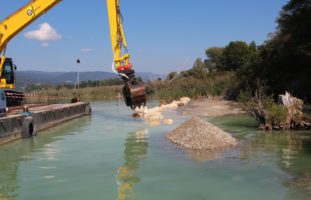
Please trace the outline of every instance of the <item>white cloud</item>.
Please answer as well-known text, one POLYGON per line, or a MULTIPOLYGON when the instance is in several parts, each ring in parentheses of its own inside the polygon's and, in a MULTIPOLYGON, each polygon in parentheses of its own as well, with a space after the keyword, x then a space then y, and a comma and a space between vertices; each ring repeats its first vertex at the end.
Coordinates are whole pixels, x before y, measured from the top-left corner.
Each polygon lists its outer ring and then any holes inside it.
POLYGON ((57 32, 51 25, 47 23, 44 23, 39 25, 39 29, 28 32, 23 35, 28 39, 37 40, 43 42, 42 46, 46 47, 47 45, 47 43, 45 42, 52 41, 58 40, 62 38, 62 35, 57 32))
POLYGON ((89 52, 94 51, 92 49, 88 48, 84 48, 80 50, 83 52, 89 52))
POLYGON ((50 46, 49 43, 45 42, 41 44, 42 47, 47 48, 50 46))

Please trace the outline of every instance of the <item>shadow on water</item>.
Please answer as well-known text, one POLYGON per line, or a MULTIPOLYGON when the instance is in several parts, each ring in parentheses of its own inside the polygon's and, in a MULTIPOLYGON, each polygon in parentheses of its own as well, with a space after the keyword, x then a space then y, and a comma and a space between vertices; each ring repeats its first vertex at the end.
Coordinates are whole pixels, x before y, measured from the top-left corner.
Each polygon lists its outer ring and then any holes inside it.
POLYGON ((118 168, 117 180, 118 184, 118 200, 133 199, 137 199, 134 190, 134 186, 140 182, 141 178, 136 175, 136 172, 139 166, 139 161, 147 159, 148 147, 148 130, 146 129, 135 132, 129 133, 126 139, 124 146, 125 146, 124 153, 124 159, 125 161, 123 165, 118 168))
POLYGON ((18 177, 18 171, 20 163, 24 161, 29 161, 33 159, 33 154, 43 149, 48 148, 47 145, 56 141, 61 140, 66 136, 74 134, 74 130, 78 130, 90 123, 91 119, 90 117, 85 117, 83 118, 77 119, 58 126, 53 128, 48 129, 42 132, 37 136, 32 138, 20 140, 16 141, 0 147, 0 161, 1 159, 0 168, 0 200, 5 199, 14 199, 17 195, 15 193, 18 188, 18 183, 17 185, 18 177), (72 131, 67 131, 71 129, 72 131))

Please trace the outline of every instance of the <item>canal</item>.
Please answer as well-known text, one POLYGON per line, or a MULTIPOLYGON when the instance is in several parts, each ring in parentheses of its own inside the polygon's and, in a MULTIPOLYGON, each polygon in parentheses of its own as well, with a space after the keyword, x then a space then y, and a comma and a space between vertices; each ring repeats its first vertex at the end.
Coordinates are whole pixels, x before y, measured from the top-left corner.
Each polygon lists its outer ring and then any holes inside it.
POLYGON ((174 200, 205 199, 221 200, 226 199, 236 200, 247 199, 257 200, 267 199, 271 200, 292 199, 304 200, 311 199, 311 136, 310 131, 264 133, 257 130, 254 121, 247 116, 233 116, 208 119, 230 133, 239 140, 239 147, 223 152, 189 152, 182 150, 165 140, 164 135, 187 119, 187 116, 182 116, 176 111, 170 111, 164 114, 170 117, 176 122, 173 126, 163 125, 152 128, 140 119, 131 118, 131 111, 120 102, 96 102, 92 104, 93 110, 93 116, 80 118, 42 132, 36 137, 29 139, 16 141, 0 147, 0 200, 66 200, 89 199, 93 200, 108 199, 174 200))

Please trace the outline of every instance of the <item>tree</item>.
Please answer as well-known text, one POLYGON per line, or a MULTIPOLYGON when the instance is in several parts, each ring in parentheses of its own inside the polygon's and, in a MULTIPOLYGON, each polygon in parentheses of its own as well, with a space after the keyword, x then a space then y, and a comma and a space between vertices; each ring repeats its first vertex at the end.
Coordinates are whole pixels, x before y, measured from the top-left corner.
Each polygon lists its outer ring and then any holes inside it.
POLYGON ((291 91, 296 96, 303 98, 308 98, 310 101, 311 95, 311 81, 310 77, 311 71, 311 6, 311 0, 290 0, 283 8, 277 21, 278 25, 277 31, 273 34, 271 38, 265 42, 266 43, 259 48, 259 58, 256 63, 252 66, 248 72, 250 77, 256 76, 267 81, 271 88, 273 93, 277 94, 284 93, 284 91, 291 91))
POLYGON ((224 51, 224 57, 223 64, 225 69, 228 70, 236 70, 239 68, 244 66, 250 62, 251 55, 251 51, 247 43, 246 43, 242 41, 237 41, 233 42, 230 42, 228 46, 227 45, 224 51))
POLYGON ((208 49, 207 48, 206 52, 205 52, 208 59, 206 61, 205 59, 205 64, 209 71, 213 71, 218 69, 222 69, 223 67, 222 62, 224 58, 224 50, 226 49, 219 47, 212 47, 208 49))
POLYGON ((288 76, 284 77, 288 80, 283 83, 285 87, 290 89, 298 93, 300 97, 307 96, 311 97, 311 82, 310 78, 311 70, 311 19, 311 0, 290 0, 288 4, 284 6, 280 16, 278 20, 278 30, 279 34, 277 36, 280 41, 278 60, 280 64, 278 68, 284 70, 288 76))
POLYGON ((206 67, 204 62, 203 62, 201 58, 197 58, 195 62, 192 69, 188 71, 188 75, 191 76, 193 76, 195 78, 202 79, 207 77, 208 71, 206 67))
POLYGON ((173 72, 169 73, 169 74, 167 78, 168 80, 172 80, 173 79, 177 76, 177 72, 173 72))

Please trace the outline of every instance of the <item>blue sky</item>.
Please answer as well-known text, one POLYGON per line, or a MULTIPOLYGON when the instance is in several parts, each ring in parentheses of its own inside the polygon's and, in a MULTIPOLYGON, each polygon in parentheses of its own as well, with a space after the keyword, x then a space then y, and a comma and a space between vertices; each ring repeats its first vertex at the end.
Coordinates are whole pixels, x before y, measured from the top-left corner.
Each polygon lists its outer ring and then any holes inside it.
MULTIPOLYGON (((121 0, 121 8, 124 19, 124 27, 129 46, 129 50, 132 55, 132 62, 136 71, 140 71, 160 73, 167 73, 171 71, 178 71, 190 68, 197 57, 205 58, 205 49, 214 46, 224 46, 229 42, 235 40, 242 40, 248 42, 254 41, 258 44, 263 43, 267 38, 268 33, 274 32, 276 25, 275 21, 283 5, 287 4, 287 0, 237 0, 231 1, 225 0, 121 0)), ((10 42, 7 51, 7 56, 13 58, 19 70, 64 71, 111 71, 112 56, 106 7, 106 0, 63 0, 63 1, 28 27, 10 42), (50 24, 62 37, 55 41, 50 41, 48 47, 42 47, 42 42, 27 39, 24 35, 30 31, 38 29, 39 25, 45 23, 50 24), (79 65, 74 62, 78 57, 83 62, 79 65), (84 49, 90 49, 93 51, 86 52, 80 51, 84 49)), ((30 0, 1 0, 0 19, 3 19, 28 2, 30 0)))

